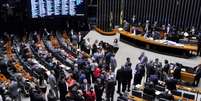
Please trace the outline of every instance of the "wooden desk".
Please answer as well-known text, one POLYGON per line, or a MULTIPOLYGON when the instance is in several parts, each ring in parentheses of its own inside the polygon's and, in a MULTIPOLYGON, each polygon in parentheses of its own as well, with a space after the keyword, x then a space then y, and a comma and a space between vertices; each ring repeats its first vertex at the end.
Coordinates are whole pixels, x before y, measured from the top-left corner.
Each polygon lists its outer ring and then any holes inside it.
POLYGON ((128 99, 136 101, 147 101, 145 100, 142 98, 141 98, 134 96, 128 96, 128 99))
POLYGON ((166 45, 162 43, 157 42, 157 41, 145 39, 144 36, 137 35, 133 35, 129 32, 125 31, 119 31, 120 35, 121 35, 134 39, 132 40, 137 40, 144 43, 149 45, 153 45, 165 47, 169 48, 178 49, 182 50, 189 51, 197 52, 197 46, 193 46, 193 45, 186 44, 183 46, 178 46, 170 45, 166 45))
POLYGON ((193 83, 195 78, 195 74, 190 73, 186 72, 181 72, 181 80, 188 82, 189 82, 193 83))
POLYGON ((95 30, 101 34, 103 35, 110 36, 115 35, 117 31, 114 29, 114 30, 110 32, 106 32, 96 27, 95 30))

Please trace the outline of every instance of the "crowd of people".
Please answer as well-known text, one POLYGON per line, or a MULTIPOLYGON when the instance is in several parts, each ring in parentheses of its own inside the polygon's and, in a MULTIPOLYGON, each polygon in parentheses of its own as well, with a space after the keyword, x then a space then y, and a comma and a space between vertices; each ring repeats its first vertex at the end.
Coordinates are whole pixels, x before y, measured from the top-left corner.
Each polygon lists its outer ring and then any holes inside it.
MULTIPOLYGON (((118 50, 118 41, 119 40, 115 39, 112 45, 106 42, 96 40, 93 44, 88 37, 85 40, 80 32, 77 33, 72 30, 67 35, 70 42, 65 43, 70 44, 71 48, 77 48, 77 53, 73 60, 72 66, 68 68, 53 55, 55 53, 49 53, 45 46, 41 42, 43 35, 54 36, 54 33, 50 33, 46 30, 42 36, 39 32, 33 36, 31 41, 32 45, 28 42, 24 42, 14 43, 12 44, 18 44, 16 48, 15 47, 12 49, 17 49, 22 60, 22 63, 26 64, 30 69, 29 73, 33 76, 34 80, 27 83, 22 83, 23 87, 27 84, 26 90, 30 97, 30 101, 58 101, 56 100, 65 101, 104 101, 102 100, 110 101, 114 101, 114 97, 115 91, 120 95, 117 99, 119 101, 127 101, 128 98, 124 98, 122 94, 126 94, 131 91, 138 85, 144 84, 145 82, 150 85, 145 85, 144 92, 145 93, 152 95, 154 86, 160 84, 164 85, 170 91, 176 90, 176 84, 181 81, 181 73, 182 65, 178 63, 174 65, 169 63, 166 59, 163 65, 158 58, 153 61, 148 59, 144 52, 139 56, 138 60, 139 60, 138 64, 132 64, 132 60, 128 57, 125 62, 125 64, 120 64, 123 66, 119 66, 115 57, 116 53, 118 50), (39 58, 35 59, 33 55, 30 48, 33 44, 36 53, 38 53, 39 58), (39 62, 42 59, 50 65, 44 65, 43 63, 39 62), (85 52, 89 55, 84 55, 83 52, 85 52), (117 85, 117 91, 115 88, 117 85)), ((2 82, 1 85, 0 90, 2 101, 9 101, 13 100, 17 101, 21 101, 20 97, 19 84, 20 86, 18 79, 12 78, 10 86, 6 89, 2 82), (7 89, 9 93, 6 95, 5 93, 7 89), (8 95, 13 93, 14 97, 10 95, 8 95)), ((200 65, 195 68, 196 77, 194 86, 197 86, 199 82, 201 75, 201 70, 200 65)), ((6 62, 3 62, 4 66, 7 68, 6 62)), ((65 58, 69 58, 67 53, 65 58)), ((1 68, 1 73, 5 74, 1 68)), ((60 49, 62 47, 58 47, 57 50, 60 49)))

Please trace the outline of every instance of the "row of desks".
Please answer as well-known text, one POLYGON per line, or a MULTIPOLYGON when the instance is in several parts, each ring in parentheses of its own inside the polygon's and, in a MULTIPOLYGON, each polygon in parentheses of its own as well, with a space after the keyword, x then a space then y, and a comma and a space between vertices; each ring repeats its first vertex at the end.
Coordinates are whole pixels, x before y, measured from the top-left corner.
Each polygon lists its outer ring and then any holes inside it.
MULTIPOLYGON (((180 55, 183 55, 188 56, 189 54, 196 53, 198 49, 197 46, 198 45, 192 44, 182 44, 182 46, 176 45, 169 45, 162 43, 161 44, 161 40, 155 40, 145 39, 144 36, 140 35, 133 35, 132 33, 122 30, 115 29, 110 32, 106 32, 100 29, 101 28, 96 28, 96 31, 103 35, 109 36, 114 35, 117 33, 120 33, 121 37, 127 38, 129 38, 125 40, 128 41, 138 41, 140 43, 145 45, 149 47, 156 47, 158 50, 158 48, 166 50, 166 49, 177 52, 178 54, 178 52, 182 54, 180 55)), ((161 52, 164 50, 159 51, 161 52)))
POLYGON ((133 35, 132 33, 122 30, 124 31, 118 31, 120 34, 121 35, 131 38, 134 40, 137 40, 150 45, 155 45, 165 47, 171 48, 184 50, 188 51, 192 51, 197 52, 197 46, 188 44, 184 44, 184 46, 180 46, 168 45, 158 42, 159 41, 145 39, 144 36, 140 35, 133 35))

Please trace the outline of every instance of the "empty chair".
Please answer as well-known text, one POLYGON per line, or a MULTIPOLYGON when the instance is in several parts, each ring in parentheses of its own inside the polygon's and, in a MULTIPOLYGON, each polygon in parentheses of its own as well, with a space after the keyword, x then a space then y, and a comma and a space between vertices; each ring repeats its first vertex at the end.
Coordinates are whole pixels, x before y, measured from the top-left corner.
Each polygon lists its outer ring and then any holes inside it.
POLYGON ((155 86, 155 90, 160 91, 165 91, 165 87, 164 87, 157 85, 155 86))
POLYGON ((185 98, 194 100, 195 99, 195 95, 186 93, 184 93, 183 96, 185 98))
POLYGON ((142 97, 142 92, 136 90, 132 90, 132 95, 138 97, 142 98, 140 97, 142 97))
POLYGON ((143 99, 150 101, 154 101, 155 98, 153 98, 155 97, 147 94, 143 94, 143 99))
POLYGON ((182 92, 174 90, 175 91, 171 91, 172 94, 178 96, 182 96, 182 92))

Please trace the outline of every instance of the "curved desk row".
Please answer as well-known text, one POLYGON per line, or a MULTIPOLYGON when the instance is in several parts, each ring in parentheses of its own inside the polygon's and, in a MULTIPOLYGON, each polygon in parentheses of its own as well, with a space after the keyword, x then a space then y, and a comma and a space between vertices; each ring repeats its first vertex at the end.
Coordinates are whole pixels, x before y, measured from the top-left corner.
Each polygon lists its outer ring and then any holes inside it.
POLYGON ((138 35, 132 35, 132 33, 125 31, 119 31, 119 32, 121 35, 129 37, 135 39, 133 40, 137 40, 151 45, 156 45, 166 47, 172 48, 185 50, 192 51, 197 51, 197 46, 190 45, 188 44, 184 44, 184 46, 180 46, 168 45, 161 43, 158 42, 154 40, 149 40, 144 38, 144 36, 138 35))
POLYGON ((110 32, 106 32, 102 30, 101 29, 96 27, 95 30, 101 34, 104 35, 109 36, 116 35, 116 31, 117 32, 114 28, 114 30, 110 32))
POLYGON ((124 30, 120 31, 116 29, 112 29, 114 30, 110 32, 106 32, 102 30, 101 29, 96 27, 95 30, 101 34, 104 35, 109 36, 114 35, 118 32, 119 34, 120 32, 121 38, 122 39, 127 42, 130 43, 134 42, 135 43, 139 44, 140 46, 144 46, 143 45, 147 48, 150 49, 154 47, 154 50, 161 50, 158 52, 164 52, 162 51, 169 53, 176 53, 177 56, 178 54, 178 52, 181 57, 181 55, 188 56, 189 54, 196 53, 198 49, 196 45, 189 44, 175 45, 171 45, 165 44, 158 40, 155 40, 145 39, 144 36, 140 35, 133 35, 132 33, 125 31, 124 30))

